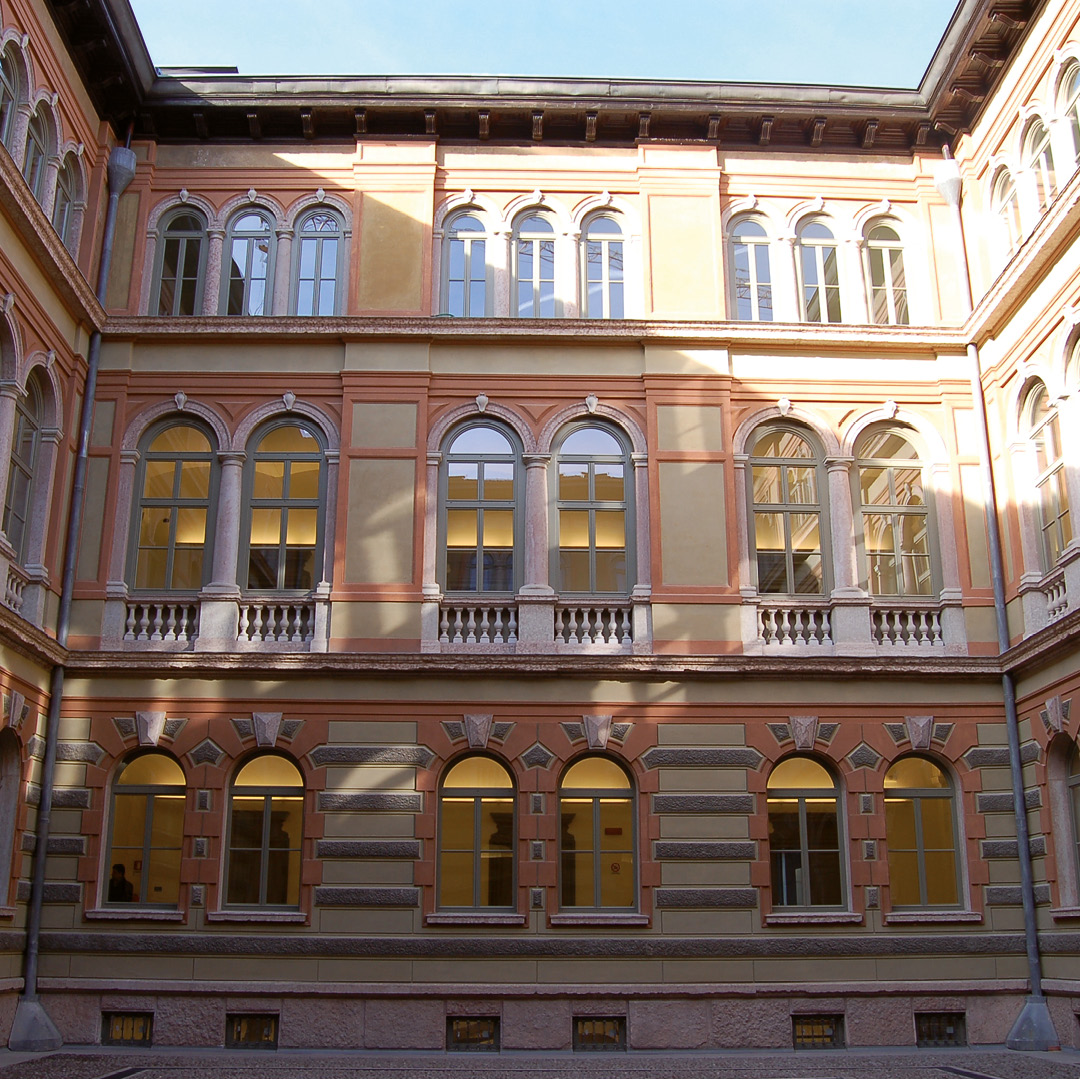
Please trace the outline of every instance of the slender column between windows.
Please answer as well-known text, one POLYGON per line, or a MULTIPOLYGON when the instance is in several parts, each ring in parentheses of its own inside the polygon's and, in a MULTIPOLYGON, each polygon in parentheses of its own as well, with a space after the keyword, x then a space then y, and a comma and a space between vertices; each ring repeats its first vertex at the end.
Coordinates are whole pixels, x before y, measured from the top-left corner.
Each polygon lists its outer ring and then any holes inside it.
POLYGON ((291 285, 293 229, 276 229, 277 242, 275 271, 273 287, 272 314, 278 316, 289 314, 291 301, 290 294, 291 285))
POLYGON ((651 594, 651 551, 649 527, 648 498, 648 459, 645 453, 631 453, 631 459, 634 471, 634 483, 636 530, 636 583, 633 589, 633 594, 636 598, 647 599, 651 594))
POLYGON ((851 491, 851 469, 854 459, 846 457, 832 457, 826 459, 829 488, 829 502, 833 567, 833 596, 865 598, 866 594, 860 586, 856 562, 856 542, 851 491))
POLYGON ((422 574, 423 590, 425 598, 437 599, 442 593, 437 579, 438 505, 439 472, 442 459, 442 453, 428 453, 426 461, 425 519, 423 555, 423 570, 422 574))
POLYGON ((524 573, 524 583, 520 592, 527 594, 553 595, 553 591, 549 585, 548 498, 548 471, 551 454, 531 454, 524 457, 526 467, 524 573))
POLYGON ((207 316, 218 315, 225 230, 211 228, 206 231, 209 238, 208 257, 206 265, 201 314, 207 316))
POLYGON ((857 321, 871 323, 870 308, 864 264, 864 244, 860 237, 849 237, 842 240, 839 245, 841 261, 840 271, 841 299, 842 308, 847 311, 849 303, 853 306, 858 317, 857 321), (845 284, 850 295, 850 299, 845 294, 845 284), (854 282, 859 283, 855 288, 851 287, 854 282))
POLYGON ((60 168, 60 159, 52 156, 46 164, 44 180, 44 187, 41 202, 42 209, 51 221, 57 192, 57 184, 60 168))
POLYGON ((513 241, 512 232, 505 230, 492 232, 489 255, 493 276, 494 292, 493 317, 506 318, 510 316, 511 273, 511 246, 513 241))
POLYGON ((220 476, 216 517, 213 568, 212 579, 203 592, 216 597, 240 597, 240 590, 237 582, 239 541, 242 504, 241 494, 243 469, 246 453, 238 451, 219 452, 220 476))
MULTIPOLYGON (((2 381, 0 385, 0 431, 11 433, 15 431, 15 425, 17 401, 20 395, 20 389, 15 381, 2 381)), ((0 454, 0 499, 6 498, 10 469, 10 453, 0 454)))

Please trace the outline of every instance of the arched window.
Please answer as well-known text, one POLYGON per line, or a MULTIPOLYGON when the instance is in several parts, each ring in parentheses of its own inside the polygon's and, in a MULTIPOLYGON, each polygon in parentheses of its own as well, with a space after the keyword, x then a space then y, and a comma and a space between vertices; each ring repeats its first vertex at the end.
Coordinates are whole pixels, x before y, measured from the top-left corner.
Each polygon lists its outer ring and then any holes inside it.
POLYGON ((32 116, 28 124, 25 154, 23 164, 23 175, 35 198, 40 204, 43 200, 45 193, 45 180, 49 154, 50 128, 43 111, 40 107, 32 116))
POLYGON ((534 213, 518 221, 514 231, 513 241, 514 255, 514 315, 523 318, 553 318, 558 314, 555 290, 555 233, 551 222, 540 214, 534 213))
POLYGON ((210 436, 202 428, 170 420, 151 428, 142 443, 137 484, 141 495, 137 505, 130 579, 135 589, 196 592, 201 588, 212 565, 213 530, 207 528, 211 509, 216 503, 218 472, 216 456, 210 436))
POLYGON ((222 287, 223 291, 222 308, 224 314, 256 316, 271 313, 275 247, 274 226, 269 217, 262 211, 247 209, 234 216, 228 226, 226 248, 229 259, 228 275, 223 275, 222 287))
POLYGON ((294 287, 295 313, 302 316, 329 316, 339 313, 339 286, 343 248, 343 225, 338 215, 331 210, 319 209, 308 214, 300 221, 297 231, 298 240, 295 261, 294 287))
POLYGON ((515 800, 513 781, 505 768, 493 759, 477 755, 462 759, 452 766, 442 781, 439 798, 439 831, 438 906, 443 909, 511 909, 514 905, 515 800))
POLYGON ((628 524, 631 520, 632 479, 628 447, 614 429, 587 422, 571 428, 558 445, 556 456, 557 490, 555 502, 558 564, 556 569, 559 589, 565 593, 575 593, 627 595, 634 583, 628 524))
POLYGON ((1069 125, 1072 134, 1074 151, 1074 164, 1080 156, 1080 64, 1073 62, 1067 69, 1059 85, 1059 91, 1060 111, 1069 125))
POLYGON ((250 760, 238 771, 230 787, 225 902, 227 906, 298 908, 299 899, 303 819, 304 781, 295 764, 280 755, 264 754, 250 760))
POLYGON ((174 211, 163 222, 158 246, 155 299, 152 310, 162 316, 192 316, 201 313, 206 259, 206 229, 204 220, 197 212, 185 208, 174 211))
POLYGON ((110 874, 103 899, 109 905, 133 904, 142 907, 157 905, 175 907, 178 903, 185 814, 185 779, 183 771, 174 759, 160 752, 150 752, 132 758, 121 767, 114 780, 112 790, 110 843, 106 866, 110 874))
POLYGON ((249 521, 241 560, 247 559, 246 588, 250 590, 311 590, 317 583, 316 574, 320 573, 325 495, 324 447, 316 427, 304 422, 275 420, 259 429, 249 444, 255 448, 246 461, 246 510, 249 521))
POLYGON ((1080 745, 1074 744, 1069 762, 1067 782, 1071 812, 1073 859, 1073 864, 1077 874, 1077 888, 1080 889, 1080 745))
POLYGON ((947 774, 934 763, 922 757, 905 757, 893 764, 884 777, 886 836, 892 908, 954 906, 959 902, 957 845, 953 788, 947 774))
POLYGON ((839 791, 836 779, 820 764, 809 757, 792 757, 781 761, 771 772, 767 782, 768 827, 773 907, 841 907, 844 902, 844 873, 840 838, 839 791))
POLYGON ((1018 196, 1012 175, 1006 170, 1001 170, 994 182, 991 203, 998 225, 999 243, 1006 257, 1011 257, 1020 245, 1022 234, 1018 196))
POLYGON ((875 224, 867 234, 866 251, 870 297, 871 320, 878 324, 909 325, 909 319, 906 279, 900 237, 892 226, 885 224, 875 224))
POLYGON ((21 99, 20 83, 15 62, 11 53, 11 46, 0 51, 0 142, 10 148, 15 125, 16 110, 21 99))
POLYGON ((923 485, 921 464, 915 449, 902 430, 877 427, 861 434, 855 445, 862 521, 862 534, 868 592, 875 596, 911 595, 926 596, 932 593, 932 581, 927 502, 923 485))
POLYGON ((78 190, 77 167, 73 156, 69 154, 65 159, 58 173, 56 191, 52 217, 53 227, 64 246, 70 250, 74 237, 74 211, 78 190))
POLYGON ((560 905, 562 909, 636 910, 636 870, 635 799, 631 779, 621 767, 605 757, 590 756, 575 761, 563 775, 559 789, 560 835, 560 905))
POLYGON ((757 588, 760 593, 822 595, 827 591, 821 473, 821 455, 805 434, 789 425, 769 426, 755 437, 751 454, 750 487, 751 514, 747 516, 752 530, 750 546, 756 553, 757 588))
POLYGON ((1041 122, 1036 121, 1030 127, 1026 135, 1024 146, 1024 164, 1032 175, 1037 206, 1040 211, 1045 211, 1056 191, 1056 178, 1049 131, 1041 122))
POLYGON ((25 396, 17 398, 14 435, 12 441, 7 493, 4 506, 3 531, 16 553, 17 560, 20 564, 26 561, 29 532, 28 524, 34 496, 35 472, 40 446, 41 429, 44 422, 44 397, 38 371, 34 371, 27 381, 25 396))
POLYGON ((586 318, 622 319, 625 313, 624 296, 624 242, 622 230, 617 220, 610 216, 594 216, 587 224, 583 238, 585 303, 584 308, 586 318))
POLYGON ((0 732, 0 905, 6 906, 10 900, 10 886, 12 875, 12 859, 16 832, 19 801, 21 762, 20 744, 17 737, 9 727, 0 732))
POLYGON ((765 228, 753 219, 743 218, 734 227, 731 234, 732 258, 734 269, 735 313, 737 319, 749 321, 773 321, 773 305, 768 237, 765 228))
POLYGON ((841 302, 836 242, 830 229, 820 221, 811 220, 800 225, 797 234, 799 281, 803 321, 836 323, 841 321, 841 302))
POLYGON ((490 314, 491 291, 488 279, 487 252, 487 235, 483 223, 471 213, 464 213, 454 218, 445 231, 445 245, 444 312, 457 317, 481 317, 490 314))
POLYGON ((516 590, 522 570, 517 554, 522 527, 520 506, 523 502, 520 450, 516 438, 508 430, 488 424, 471 424, 458 430, 452 437, 444 457, 442 473, 445 512, 443 582, 447 592, 509 593, 516 590))
POLYGON ((1055 566, 1064 548, 1072 539, 1071 519, 1065 469, 1062 451, 1058 410, 1052 405, 1045 385, 1039 382, 1029 394, 1025 410, 1029 443, 1033 453, 1035 468, 1035 494, 1038 507, 1043 569, 1048 572, 1055 566))

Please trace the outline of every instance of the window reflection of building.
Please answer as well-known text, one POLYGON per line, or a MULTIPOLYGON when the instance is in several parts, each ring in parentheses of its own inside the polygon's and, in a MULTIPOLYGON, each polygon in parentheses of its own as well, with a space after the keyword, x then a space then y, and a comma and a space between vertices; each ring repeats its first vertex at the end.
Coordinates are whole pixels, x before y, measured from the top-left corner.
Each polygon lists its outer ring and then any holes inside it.
POLYGON ((837 782, 822 765, 807 757, 792 757, 781 761, 770 773, 767 783, 768 832, 773 903, 774 907, 841 907, 844 901, 837 782))
POLYGON ((445 776, 440 792, 438 906, 444 909, 463 908, 512 908, 514 903, 514 792, 512 779, 504 767, 493 759, 481 756, 470 756, 456 763, 445 776))
POLYGON ((560 834, 560 905, 562 909, 633 910, 636 906, 636 844, 634 822, 634 797, 630 779, 618 765, 606 758, 590 756, 574 762, 562 777, 559 792, 560 834))

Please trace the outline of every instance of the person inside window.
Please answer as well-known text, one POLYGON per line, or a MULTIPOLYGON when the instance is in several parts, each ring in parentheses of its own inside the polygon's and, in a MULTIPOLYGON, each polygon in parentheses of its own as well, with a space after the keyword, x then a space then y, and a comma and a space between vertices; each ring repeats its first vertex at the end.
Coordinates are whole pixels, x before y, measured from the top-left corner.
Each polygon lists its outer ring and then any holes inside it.
POLYGON ((134 884, 126 878, 126 866, 122 863, 114 863, 112 869, 108 892, 108 902, 113 903, 132 903, 134 898, 134 884))

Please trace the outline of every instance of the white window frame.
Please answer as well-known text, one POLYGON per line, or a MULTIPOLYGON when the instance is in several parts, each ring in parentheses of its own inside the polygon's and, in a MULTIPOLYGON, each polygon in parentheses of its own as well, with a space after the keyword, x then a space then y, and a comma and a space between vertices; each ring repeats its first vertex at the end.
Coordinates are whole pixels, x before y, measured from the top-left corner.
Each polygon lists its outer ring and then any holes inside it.
POLYGON ((905 246, 899 230, 892 221, 875 220, 868 224, 865 231, 864 260, 870 321, 880 325, 910 325, 910 296, 907 273, 904 256, 905 246), (884 298, 886 307, 884 323, 875 318, 875 293, 881 293, 884 298), (874 284, 874 252, 880 252, 883 283, 880 287, 874 284), (900 271, 903 276, 904 285, 897 285, 894 274, 894 261, 891 256, 891 252, 900 252, 900 271), (895 240, 872 237, 878 228, 887 228, 895 234, 895 240), (904 319, 899 318, 899 293, 903 293, 904 319))
POLYGON ((547 211, 535 208, 521 212, 515 223, 512 235, 512 265, 510 306, 511 316, 515 318, 545 319, 561 317, 562 311, 559 283, 559 246, 557 224, 547 211), (532 315, 521 315, 519 296, 521 281, 521 261, 523 253, 521 245, 526 243, 532 245, 529 254, 532 261, 532 270, 530 278, 532 297, 532 315), (543 262, 536 244, 551 243, 551 278, 542 277, 543 262), (539 310, 543 300, 543 285, 550 281, 551 287, 551 313, 543 314, 539 310), (546 223, 551 232, 523 230, 523 226, 535 218, 546 223))
POLYGON ((823 324, 837 324, 843 322, 843 276, 840 257, 840 242, 835 238, 832 228, 824 221, 817 218, 810 218, 800 222, 796 236, 796 261, 800 314, 801 321, 823 324), (818 281, 814 286, 808 286, 805 280, 804 257, 808 253, 813 260, 818 281), (811 319, 806 293, 808 287, 816 289, 819 315, 817 319, 811 319), (828 284, 826 274, 827 250, 831 250, 835 271, 836 284, 828 284), (819 226, 829 233, 828 237, 806 237, 806 230, 815 225, 819 226), (831 290, 836 297, 837 319, 829 319, 829 296, 831 290))
POLYGON ((627 286, 626 277, 626 261, 629 244, 624 222, 618 213, 601 211, 590 215, 581 232, 580 248, 581 254, 581 314, 583 318, 598 319, 622 319, 626 317, 627 286), (599 280, 601 304, 601 313, 589 314, 590 288, 589 268, 590 264, 590 249, 594 246, 598 247, 599 263, 602 272, 599 280), (590 236, 590 231, 598 221, 611 221, 618 229, 618 233, 602 232, 590 236), (614 247, 619 249, 618 256, 621 266, 622 276, 615 282, 610 275, 614 247), (619 288, 621 313, 612 315, 612 285, 619 288))
POLYGON ((771 242, 766 228, 757 218, 744 216, 737 219, 730 228, 730 246, 732 266, 732 292, 733 314, 736 321, 775 321, 775 288, 773 277, 771 242), (739 246, 746 248, 748 275, 745 284, 739 280, 737 265, 739 246), (739 312, 740 291, 747 287, 751 313, 749 319, 743 319, 739 312), (766 266, 769 276, 768 282, 762 283, 758 276, 759 249, 764 249, 766 266), (762 235, 745 237, 739 236, 739 230, 747 224, 762 229, 762 235), (768 306, 766 315, 762 314, 763 292, 767 292, 768 306))
POLYGON ((440 300, 440 313, 464 318, 489 317, 493 311, 494 278, 491 259, 494 240, 481 212, 472 207, 466 207, 454 213, 444 228, 441 255, 443 267, 440 300), (456 244, 462 245, 462 261, 464 269, 463 286, 463 309, 461 313, 450 310, 452 255, 456 244), (475 280, 472 276, 478 254, 475 249, 479 245, 484 245, 481 249, 484 269, 484 300, 481 312, 472 309, 470 284, 475 280), (457 223, 467 218, 475 221, 481 226, 481 230, 463 230, 459 235, 456 231, 457 223))
POLYGON ((267 211, 258 206, 246 206, 233 213, 228 225, 222 254, 220 314, 231 316, 264 316, 272 313, 275 278, 276 250, 275 222, 267 211), (251 272, 257 243, 264 238, 267 243, 267 255, 262 312, 249 312, 251 288, 254 279, 251 272), (242 312, 231 312, 232 268, 237 264, 233 257, 234 246, 238 241, 243 243, 242 312), (239 230, 238 226, 248 217, 258 217, 263 224, 265 231, 239 230))

